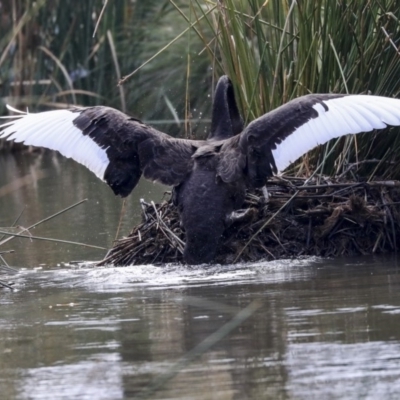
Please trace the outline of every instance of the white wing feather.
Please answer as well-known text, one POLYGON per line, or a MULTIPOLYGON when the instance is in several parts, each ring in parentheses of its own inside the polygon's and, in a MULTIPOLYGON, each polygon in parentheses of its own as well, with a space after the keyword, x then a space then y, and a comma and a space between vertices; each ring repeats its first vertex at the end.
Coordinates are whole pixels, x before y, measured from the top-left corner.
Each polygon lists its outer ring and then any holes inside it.
POLYGON ((38 113, 29 113, 16 116, 16 120, 0 125, 0 137, 10 141, 21 142, 27 145, 37 146, 59 151, 64 157, 71 158, 85 166, 101 179, 104 180, 104 174, 109 162, 106 149, 102 148, 88 136, 83 135, 82 131, 75 127, 73 123, 74 119, 78 117, 79 112, 74 112, 67 110, 57 110, 38 113))
MULTIPOLYGON (((312 149, 333 139, 349 134, 354 134, 384 128, 388 125, 396 126, 400 125, 400 100, 391 98, 361 95, 352 95, 323 101, 328 108, 327 111, 322 104, 318 103, 313 106, 319 115, 298 127, 272 151, 278 171, 282 171, 293 162, 312 149)), ((83 135, 81 131, 73 125, 73 121, 79 114, 68 110, 56 110, 34 114, 24 114, 16 116, 16 120, 7 122, 0 126, 0 137, 29 145, 38 146, 56 150, 66 157, 71 158, 85 166, 97 175, 100 179, 104 179, 104 174, 109 162, 105 148, 101 147, 88 136, 83 135)))
POLYGON ((310 119, 309 121, 295 129, 295 131, 279 144, 272 151, 278 171, 282 171, 288 166, 300 157, 317 146, 325 143, 332 139, 346 135, 372 131, 374 129, 381 129, 386 127, 387 125, 396 126, 400 125, 400 100, 396 99, 376 96, 360 95, 352 95, 323 101, 328 108, 328 111, 319 102, 312 107, 318 112, 318 117, 310 119))

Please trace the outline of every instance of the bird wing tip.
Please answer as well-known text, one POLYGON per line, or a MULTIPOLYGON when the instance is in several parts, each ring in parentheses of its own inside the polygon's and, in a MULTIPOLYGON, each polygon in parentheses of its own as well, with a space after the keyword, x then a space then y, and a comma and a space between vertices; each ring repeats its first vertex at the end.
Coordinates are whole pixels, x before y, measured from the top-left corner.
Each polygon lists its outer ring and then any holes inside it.
POLYGON ((25 112, 17 109, 8 104, 6 104, 6 108, 10 111, 20 114, 28 114, 28 111, 25 112))

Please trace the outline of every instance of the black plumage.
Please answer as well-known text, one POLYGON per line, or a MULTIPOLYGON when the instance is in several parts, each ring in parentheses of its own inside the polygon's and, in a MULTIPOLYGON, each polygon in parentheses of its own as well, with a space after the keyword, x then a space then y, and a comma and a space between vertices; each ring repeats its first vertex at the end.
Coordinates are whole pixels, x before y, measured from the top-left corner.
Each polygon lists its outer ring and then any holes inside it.
POLYGON ((234 212, 242 206, 246 189, 264 186, 269 177, 285 168, 299 157, 319 144, 343 135, 384 128, 388 125, 400 125, 400 100, 374 96, 326 94, 313 94, 298 98, 258 118, 245 127, 236 104, 233 87, 228 77, 222 76, 217 85, 213 103, 211 127, 207 140, 190 140, 173 138, 114 109, 101 106, 52 111, 35 114, 20 113, 15 119, 0 126, 0 138, 51 148, 83 164, 109 185, 116 195, 127 196, 134 188, 142 175, 147 179, 173 186, 173 199, 179 210, 181 221, 186 233, 185 262, 192 264, 211 262, 214 258, 224 231, 234 218, 234 212))

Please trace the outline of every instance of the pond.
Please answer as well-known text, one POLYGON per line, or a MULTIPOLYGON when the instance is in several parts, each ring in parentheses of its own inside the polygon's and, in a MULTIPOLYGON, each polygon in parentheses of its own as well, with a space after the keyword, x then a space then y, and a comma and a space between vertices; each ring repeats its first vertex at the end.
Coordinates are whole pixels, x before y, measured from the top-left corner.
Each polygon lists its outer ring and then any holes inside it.
MULTIPOLYGON (((10 266, 19 269, 15 275, 0 270, 0 280, 13 283, 14 290, 0 289, 0 387, 2 398, 13 399, 350 399, 370 398, 397 399, 400 392, 400 270, 396 255, 328 260, 313 258, 225 266, 189 267, 180 265, 116 267, 95 267, 89 262, 76 264, 70 261, 101 259, 106 250, 62 243, 16 238, 0 247, 0 251, 13 249, 15 253, 3 255, 10 266)), ((17 225, 27 227, 83 199, 88 201, 28 231, 30 235, 109 247, 117 232, 123 201, 114 197, 110 189, 77 164, 48 153, 36 155, 20 154, 16 157, 2 154, 0 160, 0 230, 8 230, 22 212, 17 225)), ((166 188, 144 182, 128 200, 119 232, 127 233, 139 216, 138 198, 160 200, 166 188)))

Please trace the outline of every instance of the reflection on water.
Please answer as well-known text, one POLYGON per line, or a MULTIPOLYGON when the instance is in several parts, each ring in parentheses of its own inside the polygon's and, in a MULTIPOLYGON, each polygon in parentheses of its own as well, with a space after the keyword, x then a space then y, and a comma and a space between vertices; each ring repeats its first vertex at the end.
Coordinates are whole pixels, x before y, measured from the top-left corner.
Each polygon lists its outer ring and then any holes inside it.
MULTIPOLYGON (((0 277, 15 282, 15 290, 0 289, 0 388, 3 399, 120 399, 124 398, 181 399, 398 399, 400 391, 400 285, 398 261, 393 257, 375 257, 331 260, 315 259, 289 260, 229 266, 190 267, 177 265, 96 268, 89 264, 58 264, 62 261, 102 256, 87 249, 20 240, 9 243, 17 250, 16 255, 6 255, 12 264, 24 267, 18 275, 0 277), (247 306, 260 305, 235 327, 233 323, 247 306), (184 363, 196 348, 196 357, 184 363)), ((44 171, 52 167, 51 174, 0 198, 0 225, 9 225, 23 207, 27 207, 22 225, 28 225, 89 195, 91 203, 41 227, 39 235, 107 245, 115 233, 121 202, 88 175, 67 162, 55 173, 51 158, 35 160, 44 171)), ((11 168, 3 159, 0 187, 12 178, 11 168)), ((128 219, 123 229, 129 229, 137 211, 129 204, 128 219)), ((32 162, 21 166, 20 177, 29 174, 32 162)))
MULTIPOLYGON (((0 153, 0 227, 10 227, 22 211, 22 215, 17 224, 26 227, 60 211, 83 199, 89 199, 85 203, 29 231, 31 235, 85 243, 110 248, 116 234, 123 202, 121 198, 115 196, 109 187, 103 183, 84 167, 72 161, 49 152, 41 155, 17 154, 16 156, 0 153)), ((105 251, 84 247, 46 242, 32 241, 24 239, 14 239, 0 250, 12 249, 16 250, 16 254, 7 258, 12 265, 36 266, 40 264, 54 265, 62 261, 100 259, 104 256, 105 251)), ((167 188, 142 180, 131 196, 126 200, 125 215, 122 221, 121 234, 127 234, 140 217, 139 199, 143 197, 147 200, 159 201, 167 188)))
POLYGON ((21 272, 15 280, 17 291, 1 290, 0 345, 1 360, 0 388, 11 398, 33 399, 76 398, 102 398, 106 399, 137 398, 145 391, 147 398, 206 399, 344 399, 375 398, 396 399, 400 391, 400 282, 396 260, 390 258, 362 259, 352 260, 322 260, 280 261, 222 267, 216 265, 205 268, 170 265, 165 267, 145 266, 118 268, 97 268, 87 265, 21 272), (147 390, 159 382, 192 350, 231 322, 239 312, 256 300, 262 305, 251 316, 167 380, 153 392, 147 390))

